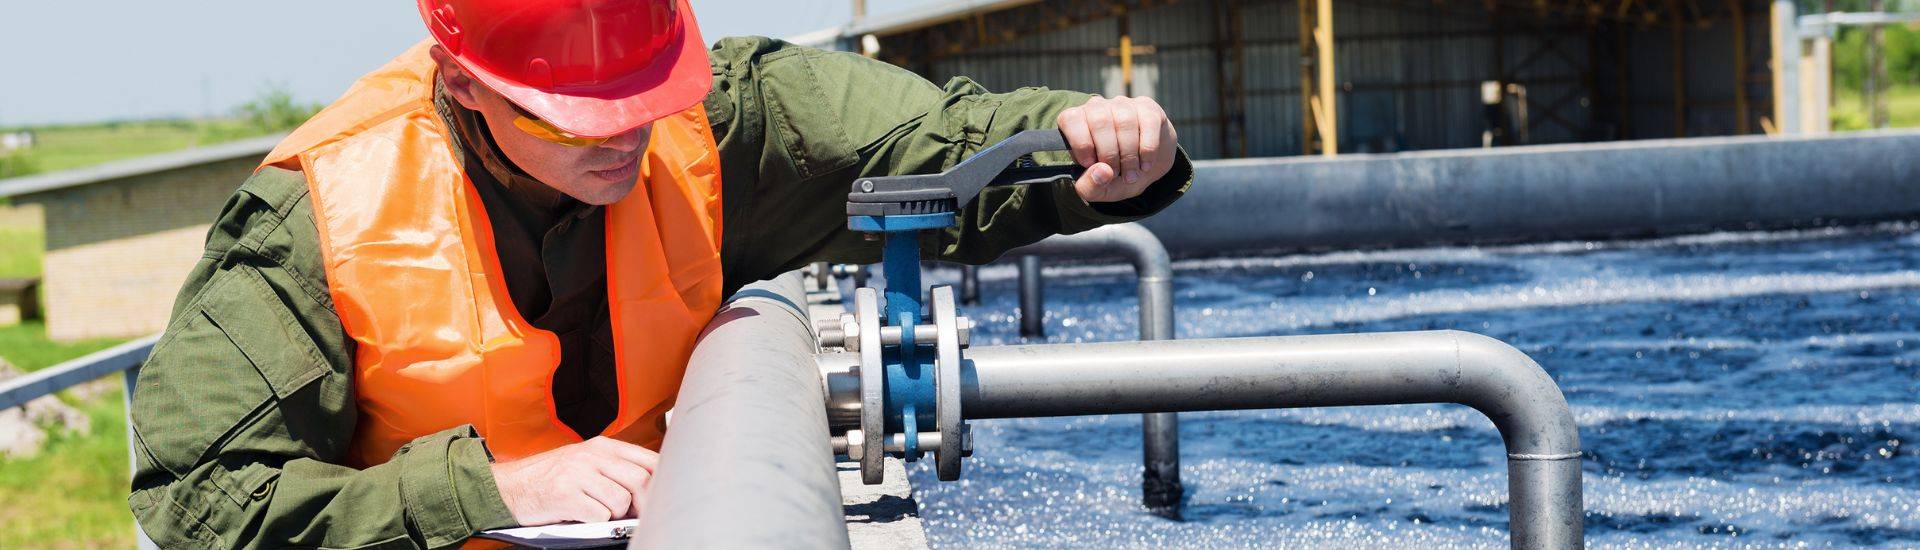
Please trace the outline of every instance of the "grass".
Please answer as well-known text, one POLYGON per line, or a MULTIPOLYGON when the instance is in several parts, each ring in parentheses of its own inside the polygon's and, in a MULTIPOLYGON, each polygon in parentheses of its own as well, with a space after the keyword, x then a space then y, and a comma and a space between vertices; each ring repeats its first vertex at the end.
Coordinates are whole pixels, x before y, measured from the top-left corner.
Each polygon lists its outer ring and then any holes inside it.
MULTIPOLYGON (((1907 127, 1920 127, 1920 85, 1899 85, 1889 89, 1887 100, 1890 127, 1900 128, 1907 127)), ((1830 111, 1834 130, 1839 131, 1867 129, 1869 120, 1866 109, 1862 104, 1861 95, 1858 90, 1842 89, 1835 88, 1834 93, 1834 102, 1830 111)))
MULTIPOLYGON (((129 484, 125 421, 120 386, 109 382, 112 388, 82 401, 63 394, 62 398, 88 415, 91 429, 88 434, 55 434, 37 457, 15 460, 0 460, 0 548, 125 548, 133 545, 132 517, 124 502, 129 484)), ((27 371, 37 370, 117 344, 117 340, 94 340, 72 343, 56 343, 47 339, 43 322, 31 321, 17 326, 0 328, 0 357, 27 371)))
POLYGON ((89 166, 106 162, 214 144, 268 133, 243 120, 217 120, 207 121, 167 120, 52 126, 34 128, 37 142, 34 147, 19 153, 33 169, 39 172, 51 172, 89 166))
POLYGON ((41 454, 31 459, 0 461, 0 548, 127 548, 133 546, 133 519, 125 500, 129 486, 127 449, 120 389, 116 388, 76 405, 92 421, 90 434, 53 437, 41 454))
POLYGON ((41 265, 44 243, 43 229, 39 226, 23 227, 0 226, 0 279, 11 278, 33 277, 41 274, 41 265))

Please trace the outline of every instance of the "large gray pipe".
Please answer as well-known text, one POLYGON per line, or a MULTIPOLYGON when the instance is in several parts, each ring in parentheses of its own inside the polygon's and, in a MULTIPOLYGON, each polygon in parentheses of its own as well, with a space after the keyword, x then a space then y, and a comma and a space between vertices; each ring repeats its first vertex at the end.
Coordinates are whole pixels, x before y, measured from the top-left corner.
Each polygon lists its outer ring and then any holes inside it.
POLYGON ((1508 460, 1511 543, 1515 548, 1578 548, 1584 543, 1578 430, 1563 396, 1551 378, 1531 358, 1498 340, 1457 330, 1424 332, 1328 335, 1035 346, 980 347, 969 350, 962 374, 962 411, 970 419, 1457 402, 1472 407, 1491 419, 1505 442, 1508 460))
POLYGON ((1243 250, 1293 250, 1651 235, 1692 231, 1920 217, 1920 130, 1898 130, 1815 136, 1702 138, 1401 153, 1209 161, 1196 162, 1196 184, 1164 212, 1142 222, 1178 255, 1243 250))
MULTIPOLYGON (((1171 259, 1166 249, 1151 231, 1135 222, 1105 226, 1073 235, 1058 235, 1012 251, 1008 255, 1033 256, 1118 256, 1124 258, 1133 266, 1137 280, 1137 293, 1140 304, 1138 323, 1140 341, 1175 339, 1171 259)), ((1170 518, 1178 518, 1184 489, 1180 480, 1179 423, 1176 413, 1143 414, 1143 503, 1150 512, 1170 518)))
POLYGON ((635 533, 631 548, 843 548, 850 545, 823 403, 824 393, 814 357, 817 352, 799 271, 741 289, 709 324, 692 353, 662 449, 661 461, 648 490, 648 506, 635 533))

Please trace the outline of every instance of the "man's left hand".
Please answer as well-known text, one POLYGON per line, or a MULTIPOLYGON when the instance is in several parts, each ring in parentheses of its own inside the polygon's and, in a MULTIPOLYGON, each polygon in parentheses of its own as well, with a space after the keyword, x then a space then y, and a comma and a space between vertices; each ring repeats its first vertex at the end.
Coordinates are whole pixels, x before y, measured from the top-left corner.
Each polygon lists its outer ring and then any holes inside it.
POLYGON ((1070 147, 1075 161, 1088 169, 1075 183, 1077 194, 1088 203, 1121 201, 1138 196, 1150 185, 1167 174, 1173 165, 1177 149, 1177 134, 1162 108, 1151 98, 1118 97, 1110 99, 1095 96, 1083 105, 1060 111, 1056 121, 1070 147))

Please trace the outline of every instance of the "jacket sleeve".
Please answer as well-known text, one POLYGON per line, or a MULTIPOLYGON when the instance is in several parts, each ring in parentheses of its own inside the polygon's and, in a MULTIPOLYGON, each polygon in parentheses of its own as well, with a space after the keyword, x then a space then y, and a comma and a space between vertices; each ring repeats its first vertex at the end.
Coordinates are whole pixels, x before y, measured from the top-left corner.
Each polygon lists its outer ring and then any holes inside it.
POLYGON ((342 464, 354 430, 356 411, 352 388, 351 345, 332 308, 318 254, 318 242, 300 174, 268 168, 255 175, 229 201, 209 235, 207 248, 178 297, 170 324, 140 373, 133 406, 137 468, 129 504, 147 534, 163 547, 211 547, 432 548, 456 546, 476 531, 513 524, 491 477, 487 448, 470 426, 415 439, 384 464, 362 469, 342 464))
MULTIPOLYGON (((805 48, 766 38, 722 39, 711 54, 716 85, 706 104, 721 146, 725 209, 723 253, 730 288, 817 261, 869 263, 878 261, 880 245, 846 229, 845 201, 851 183, 859 177, 940 172, 982 149, 1027 129, 1053 128, 1057 112, 1086 102, 1088 94, 1031 87, 995 94, 970 80, 957 77, 941 88, 904 69, 858 55, 805 48)), ((991 187, 961 213, 958 226, 927 238, 923 245, 930 257, 962 263, 988 263, 1008 250, 1059 233, 1075 233, 1103 225, 1136 220, 1158 212, 1183 194, 1192 181, 1192 167, 1183 151, 1168 174, 1135 199, 1092 205, 1079 198, 1069 182, 1049 187, 991 187)), ((1063 154, 1037 159, 1048 164, 1070 164, 1070 158, 1063 154)))

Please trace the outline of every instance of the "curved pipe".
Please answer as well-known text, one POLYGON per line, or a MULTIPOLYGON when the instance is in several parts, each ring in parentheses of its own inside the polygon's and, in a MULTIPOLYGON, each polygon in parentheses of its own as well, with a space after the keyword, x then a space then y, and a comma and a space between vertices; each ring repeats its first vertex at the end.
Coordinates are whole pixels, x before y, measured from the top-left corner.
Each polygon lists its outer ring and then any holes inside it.
POLYGON ((1455 403, 1470 406, 1492 420, 1504 440, 1508 457, 1511 534, 1515 548, 1578 548, 1583 540, 1579 438, 1576 425, 1562 393, 1552 379, 1527 355, 1493 338, 1460 331, 1299 336, 1064 345, 982 347, 969 350, 963 371, 962 410, 969 419, 1429 403, 1455 403))
POLYGON ((632 548, 765 548, 769 547, 844 548, 849 545, 834 454, 830 444, 821 378, 814 359, 817 349, 806 308, 807 301, 799 271, 743 287, 713 318, 692 352, 661 451, 661 461, 650 483, 647 508, 633 537, 632 548))
MULTIPOLYGON (((1023 334, 1039 335, 1038 322, 1043 308, 1040 292, 1040 275, 1036 255, 1091 257, 1121 255, 1132 264, 1137 278, 1139 340, 1170 340, 1175 338, 1171 256, 1152 231, 1136 222, 1103 226, 1076 234, 1055 236, 1009 252, 1021 257, 1021 294, 1023 334)), ((1180 480, 1179 431, 1178 416, 1173 413, 1154 413, 1143 416, 1143 503, 1152 513, 1177 519, 1184 489, 1180 480)))

